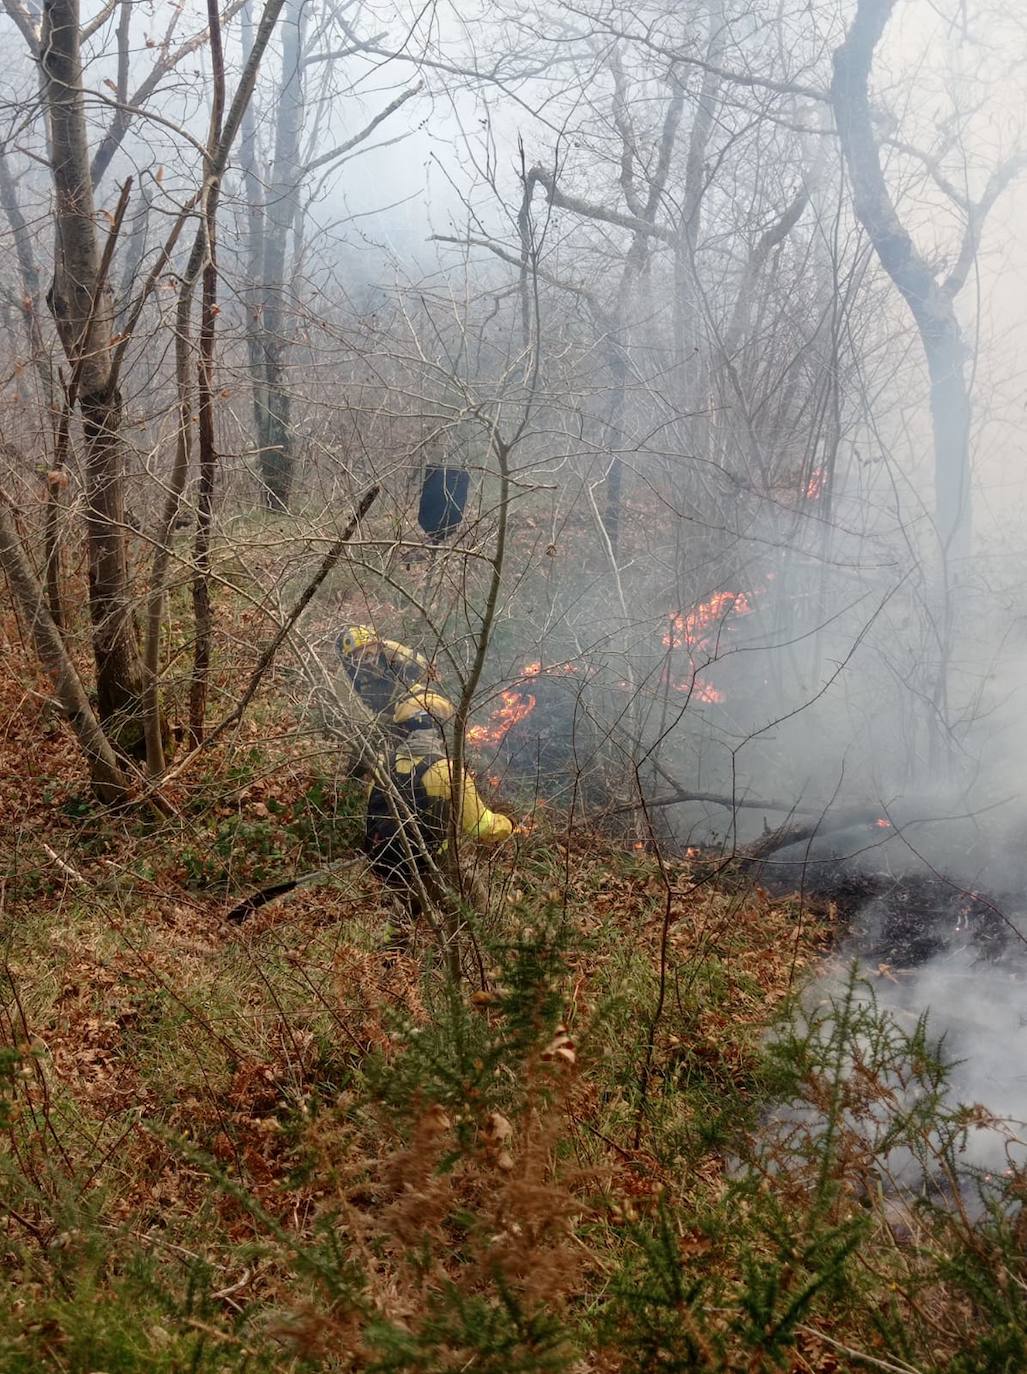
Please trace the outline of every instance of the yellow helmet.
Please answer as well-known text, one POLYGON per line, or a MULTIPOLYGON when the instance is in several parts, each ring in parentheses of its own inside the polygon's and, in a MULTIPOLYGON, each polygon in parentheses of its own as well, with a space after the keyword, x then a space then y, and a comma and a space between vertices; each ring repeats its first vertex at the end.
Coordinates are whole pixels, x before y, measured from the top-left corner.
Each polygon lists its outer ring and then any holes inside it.
POLYGON ((364 655, 367 650, 378 651, 382 666, 413 685, 434 676, 434 671, 426 658, 410 647, 394 640, 382 638, 373 627, 365 625, 354 625, 347 628, 336 637, 335 644, 336 652, 343 661, 364 655))
POLYGON ((392 715, 392 720, 395 725, 400 726, 407 724, 417 715, 427 714, 435 724, 443 724, 449 721, 455 713, 455 708, 451 702, 439 693, 432 691, 427 684, 422 683, 414 686, 409 695, 404 696, 397 705, 392 715))
POLYGON ((342 657, 348 656, 359 652, 376 641, 378 637, 373 628, 365 625, 355 625, 347 628, 336 638, 335 645, 337 653, 342 657))

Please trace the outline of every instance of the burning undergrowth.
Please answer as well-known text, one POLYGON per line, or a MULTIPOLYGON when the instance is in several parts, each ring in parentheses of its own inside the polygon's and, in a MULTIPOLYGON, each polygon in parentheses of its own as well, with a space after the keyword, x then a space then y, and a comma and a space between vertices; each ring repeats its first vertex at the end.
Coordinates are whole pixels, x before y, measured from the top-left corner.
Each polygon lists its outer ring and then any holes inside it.
POLYGON ((486 700, 486 708, 468 731, 467 740, 493 783, 518 782, 531 785, 547 798, 569 797, 576 786, 596 795, 599 784, 601 733, 595 712, 594 689, 595 675, 584 664, 567 661, 547 666, 537 659, 522 665, 510 683, 498 687, 486 700))
POLYGON ((669 623, 661 638, 667 653, 667 661, 660 678, 675 691, 685 693, 695 700, 711 704, 725 701, 725 692, 705 677, 706 670, 718 660, 724 636, 730 633, 731 623, 736 618, 749 615, 753 609, 752 601, 744 594, 721 591, 686 612, 674 611, 669 614, 669 623))
POLYGON ((739 622, 754 611, 754 593, 719 591, 687 608, 666 610, 630 637, 630 647, 616 646, 610 636, 583 652, 580 643, 567 644, 565 656, 549 663, 539 656, 505 667, 485 696, 466 738, 487 774, 496 779, 532 783, 543 796, 554 799, 571 795, 600 803, 623 794, 626 767, 654 729, 675 728, 689 708, 715 707, 727 701, 727 690, 717 673, 718 660, 731 650, 739 622))

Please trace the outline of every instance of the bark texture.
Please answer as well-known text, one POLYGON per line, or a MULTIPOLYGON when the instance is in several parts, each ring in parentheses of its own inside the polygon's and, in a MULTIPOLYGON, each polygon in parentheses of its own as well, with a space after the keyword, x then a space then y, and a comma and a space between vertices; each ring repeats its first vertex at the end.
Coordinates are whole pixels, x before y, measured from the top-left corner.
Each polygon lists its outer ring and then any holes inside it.
POLYGON ((119 752, 136 758, 143 753, 142 699, 144 679, 138 629, 131 605, 125 522, 121 430, 122 402, 112 374, 112 293, 100 270, 102 260, 92 190, 81 77, 78 0, 45 0, 40 58, 51 133, 55 198, 55 275, 48 299, 61 342, 75 378, 83 427, 86 482, 86 528, 89 568, 89 597, 96 668, 99 721, 119 752))
POLYGON ((267 506, 273 510, 287 510, 293 481, 294 453, 290 391, 287 378, 288 325, 286 319, 286 262, 288 241, 297 213, 303 174, 299 161, 304 105, 303 56, 306 8, 301 0, 289 0, 282 28, 282 69, 278 98, 272 178, 264 214, 264 237, 262 271, 263 293, 260 317, 260 350, 261 371, 258 439, 261 451, 261 469, 267 506))

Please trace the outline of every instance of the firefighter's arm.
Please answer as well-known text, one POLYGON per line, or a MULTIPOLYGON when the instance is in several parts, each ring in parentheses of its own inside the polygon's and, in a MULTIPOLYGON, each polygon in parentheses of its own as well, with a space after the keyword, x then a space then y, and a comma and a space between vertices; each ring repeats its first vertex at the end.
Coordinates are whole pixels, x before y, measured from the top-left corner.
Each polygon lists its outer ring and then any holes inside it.
MULTIPOLYGON (((461 829, 464 835, 488 843, 498 843, 510 836, 513 828, 509 818, 488 808, 481 797, 470 774, 464 769, 462 789, 461 829)), ((424 785, 429 796, 449 799, 451 791, 451 772, 448 760, 440 760, 424 775, 424 785)))

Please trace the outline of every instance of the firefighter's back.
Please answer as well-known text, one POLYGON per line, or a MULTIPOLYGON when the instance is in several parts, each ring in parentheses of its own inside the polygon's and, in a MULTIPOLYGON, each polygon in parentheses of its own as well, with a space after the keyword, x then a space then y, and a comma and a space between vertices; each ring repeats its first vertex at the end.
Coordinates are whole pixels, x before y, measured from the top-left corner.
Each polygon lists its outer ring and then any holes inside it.
POLYGON ((444 740, 434 729, 423 729, 412 733, 379 760, 375 767, 367 802, 364 846, 374 870, 389 882, 402 881, 411 877, 411 868, 424 869, 446 843, 450 800, 435 787, 429 787, 428 776, 437 765, 446 763, 444 740))

